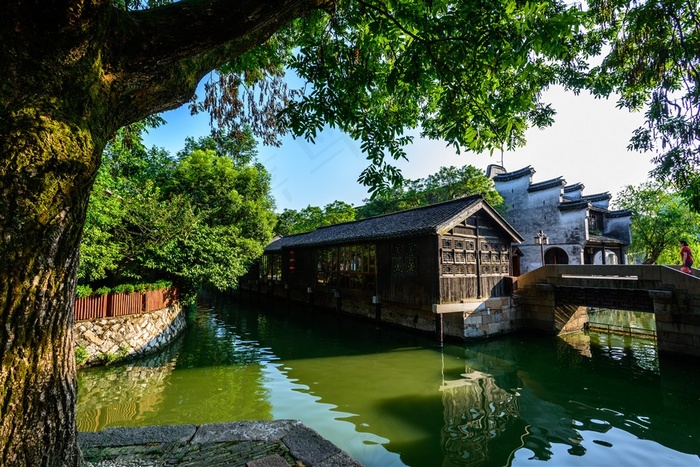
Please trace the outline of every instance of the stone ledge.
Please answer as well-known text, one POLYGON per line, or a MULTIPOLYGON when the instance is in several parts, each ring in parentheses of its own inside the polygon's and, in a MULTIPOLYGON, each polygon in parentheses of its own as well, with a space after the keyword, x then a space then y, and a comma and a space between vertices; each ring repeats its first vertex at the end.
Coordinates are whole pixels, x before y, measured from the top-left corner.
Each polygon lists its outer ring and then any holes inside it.
POLYGON ((333 467, 362 467, 360 463, 315 431, 296 420, 279 420, 275 421, 247 421, 197 425, 177 425, 125 428, 109 428, 99 432, 78 432, 78 443, 83 453, 85 466, 98 467, 122 467, 139 465, 160 466, 186 465, 194 467, 211 467, 215 465, 232 465, 256 467, 296 466, 294 465, 333 467))

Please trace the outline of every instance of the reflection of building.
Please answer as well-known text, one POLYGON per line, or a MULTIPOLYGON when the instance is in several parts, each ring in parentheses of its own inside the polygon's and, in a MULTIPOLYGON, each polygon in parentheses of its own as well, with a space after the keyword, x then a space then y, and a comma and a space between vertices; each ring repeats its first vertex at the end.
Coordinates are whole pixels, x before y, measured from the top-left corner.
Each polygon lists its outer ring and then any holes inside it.
POLYGON ((537 183, 531 182, 535 171, 531 166, 512 172, 507 172, 500 166, 490 165, 486 174, 493 179, 497 190, 503 198, 506 209, 504 216, 526 240, 515 248, 513 257, 520 260, 520 270, 514 265, 515 275, 533 270, 542 264, 541 253, 543 248, 545 264, 624 264, 626 250, 631 240, 630 233, 631 211, 610 211, 608 207, 611 195, 607 193, 583 195, 584 185, 580 183, 568 185, 562 177, 537 183), (535 238, 541 230, 548 238, 548 245, 537 244, 535 238))
POLYGON ((453 460, 455 465, 475 466, 482 465, 495 454, 488 453, 488 440, 501 437, 511 422, 519 417, 516 396, 498 386, 492 375, 468 369, 461 380, 445 381, 441 387, 444 411, 445 425, 442 436, 443 450, 446 456, 453 460))

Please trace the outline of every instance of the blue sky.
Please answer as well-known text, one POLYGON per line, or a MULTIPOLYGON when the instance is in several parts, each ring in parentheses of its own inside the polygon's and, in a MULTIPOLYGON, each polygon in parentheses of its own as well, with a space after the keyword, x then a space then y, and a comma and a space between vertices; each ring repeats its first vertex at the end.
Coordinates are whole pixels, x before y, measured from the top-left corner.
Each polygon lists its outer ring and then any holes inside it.
MULTIPOLYGON (((595 99, 583 93, 579 97, 555 87, 544 95, 557 111, 554 125, 544 130, 532 129, 527 134, 528 144, 523 148, 504 154, 504 164, 507 170, 512 171, 531 165, 535 170, 534 183, 562 176, 570 184, 581 182, 585 187, 584 194, 608 192, 615 196, 625 185, 637 185, 647 180, 652 166, 650 162, 651 155, 627 151, 628 142, 633 130, 642 124, 644 115, 616 109, 614 101, 595 99)), ((299 210, 309 205, 324 206, 338 199, 359 207, 368 196, 367 189, 357 183, 358 176, 368 164, 357 143, 337 130, 328 130, 318 135, 314 145, 301 139, 285 138, 281 147, 259 146, 259 160, 272 175, 272 189, 278 213, 286 208, 299 210)), ((485 170, 489 164, 500 163, 500 153, 494 155, 467 153, 457 154, 443 142, 417 139, 407 150, 409 161, 397 163, 407 178, 414 179, 423 178, 438 171, 440 167, 470 164, 485 170)), ((174 154, 183 147, 186 136, 198 137, 209 133, 209 115, 190 116, 187 106, 162 114, 168 124, 151 130, 145 139, 145 145, 162 147, 174 154)))

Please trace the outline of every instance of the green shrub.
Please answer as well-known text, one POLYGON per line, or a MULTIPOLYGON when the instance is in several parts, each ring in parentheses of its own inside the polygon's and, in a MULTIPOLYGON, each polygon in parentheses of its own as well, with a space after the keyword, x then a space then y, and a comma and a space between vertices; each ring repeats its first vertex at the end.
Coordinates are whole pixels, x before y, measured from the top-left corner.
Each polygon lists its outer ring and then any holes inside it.
POLYGON ((123 284, 116 286, 112 289, 113 293, 133 293, 135 290, 135 286, 132 284, 123 284))
POLYGON ((81 345, 79 345, 75 347, 75 353, 76 365, 79 366, 83 365, 88 359, 89 356, 87 351, 85 347, 81 345))
POLYGON ((93 294, 92 288, 88 285, 78 285, 76 288, 76 297, 79 298, 87 297, 93 294))
POLYGON ((108 287, 104 286, 99 288, 95 291, 95 294, 100 295, 106 295, 110 293, 111 293, 111 289, 108 287))

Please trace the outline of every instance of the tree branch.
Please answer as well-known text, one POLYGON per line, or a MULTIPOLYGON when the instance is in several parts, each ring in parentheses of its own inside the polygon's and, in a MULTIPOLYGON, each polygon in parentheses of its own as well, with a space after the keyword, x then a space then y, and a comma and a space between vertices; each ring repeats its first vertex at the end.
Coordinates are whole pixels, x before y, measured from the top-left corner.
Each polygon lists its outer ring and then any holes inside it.
POLYGON ((176 3, 147 10, 127 12, 114 9, 108 39, 105 65, 106 79, 113 82, 119 109, 127 113, 131 122, 152 113, 171 109, 180 106, 191 98, 200 79, 207 73, 264 42, 281 27, 294 19, 305 15, 316 9, 331 9, 334 0, 245 0, 241 1, 219 0, 186 0, 176 3))

